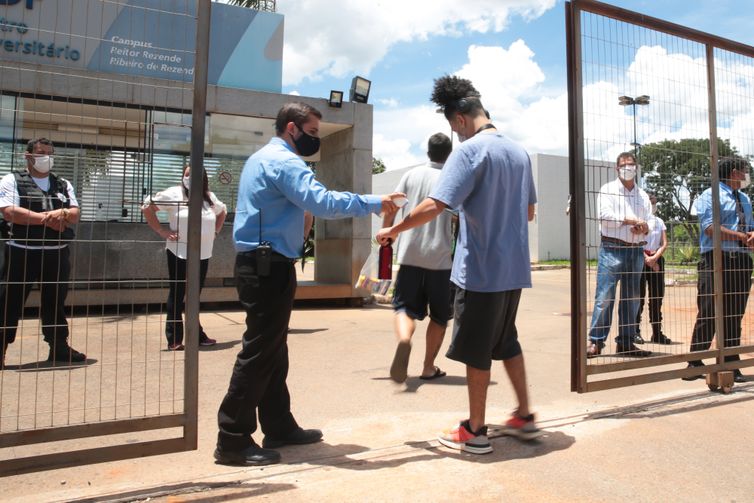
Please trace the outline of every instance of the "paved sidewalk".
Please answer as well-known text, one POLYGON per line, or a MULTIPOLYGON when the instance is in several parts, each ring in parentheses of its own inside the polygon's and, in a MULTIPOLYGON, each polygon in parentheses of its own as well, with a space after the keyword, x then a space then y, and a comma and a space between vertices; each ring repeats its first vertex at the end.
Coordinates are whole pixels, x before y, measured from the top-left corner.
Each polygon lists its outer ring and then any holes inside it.
MULTIPOLYGON (((225 391, 243 327, 243 312, 202 313, 202 323, 209 334, 220 342, 218 350, 200 353, 199 449, 195 451, 1 478, 3 501, 245 501, 251 499, 276 502, 347 501, 583 501, 754 501, 754 429, 750 428, 754 409, 754 382, 736 386, 730 396, 708 392, 703 381, 685 382, 678 380, 582 395, 570 393, 569 270, 534 271, 534 288, 524 292, 519 313, 519 331, 525 353, 533 407, 546 434, 539 442, 525 443, 509 438, 493 439, 494 453, 482 456, 460 453, 438 446, 437 433, 465 417, 467 406, 464 367, 441 356, 437 362, 449 375, 432 382, 419 380, 426 322, 417 331, 406 385, 396 386, 387 378, 394 347, 391 309, 379 305, 356 309, 296 309, 291 320, 289 381, 294 413, 302 426, 324 429, 324 441, 316 445, 282 448, 283 464, 261 468, 228 467, 214 464, 212 457, 216 433, 216 411, 225 391)), ((500 364, 494 367, 488 402, 488 423, 503 422, 514 405, 512 392, 500 364)))

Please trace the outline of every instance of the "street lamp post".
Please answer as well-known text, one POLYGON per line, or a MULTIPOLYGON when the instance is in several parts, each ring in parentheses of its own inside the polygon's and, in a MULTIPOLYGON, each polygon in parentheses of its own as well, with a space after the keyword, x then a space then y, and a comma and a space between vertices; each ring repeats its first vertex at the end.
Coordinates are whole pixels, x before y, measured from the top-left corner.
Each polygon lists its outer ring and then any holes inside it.
POLYGON ((639 146, 637 142, 636 105, 648 105, 650 101, 650 97, 646 95, 642 95, 635 98, 628 96, 619 96, 619 105, 624 106, 632 106, 633 126, 633 143, 631 144, 634 148, 638 156, 639 146))

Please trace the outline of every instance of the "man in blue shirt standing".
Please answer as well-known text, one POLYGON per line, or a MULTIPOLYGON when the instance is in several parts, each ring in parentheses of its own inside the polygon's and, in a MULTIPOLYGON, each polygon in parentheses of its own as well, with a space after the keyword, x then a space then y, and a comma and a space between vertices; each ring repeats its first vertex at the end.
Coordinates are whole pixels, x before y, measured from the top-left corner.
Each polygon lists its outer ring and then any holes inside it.
POLYGON ((469 418, 439 438, 440 442, 449 447, 476 454, 492 453, 485 424, 486 400, 492 360, 502 360, 518 401, 518 408, 504 426, 504 433, 531 440, 540 434, 529 408, 524 360, 515 325, 521 289, 531 287, 530 257, 528 243, 528 223, 534 216, 536 197, 530 160, 525 150, 498 131, 486 115, 478 93, 470 81, 454 76, 445 76, 435 81, 432 99, 442 110, 452 129, 462 142, 452 153, 446 162, 437 185, 429 196, 396 225, 382 229, 376 237, 382 243, 404 231, 431 221, 449 207, 459 211, 460 230, 450 278, 457 287, 454 309, 455 314, 452 341, 446 357, 466 364, 469 399, 469 418))
POLYGON ((297 283, 293 260, 302 254, 305 211, 322 218, 357 217, 398 210, 392 199, 404 194, 381 196, 329 191, 321 184, 299 156, 307 157, 318 153, 321 112, 304 103, 288 103, 279 110, 276 120, 276 137, 247 160, 241 175, 233 234, 236 249, 235 278, 240 301, 247 313, 242 345, 233 369, 228 391, 220 406, 218 414, 219 431, 215 459, 222 464, 263 465, 280 462, 280 454, 273 449, 284 445, 313 443, 323 438, 320 430, 300 428, 291 413, 289 392, 286 383, 289 363, 287 341, 288 327, 297 283), (257 413, 264 435, 263 446, 259 447, 251 437, 257 427, 257 413))
MULTIPOLYGON (((750 250, 754 245, 754 222, 752 218, 752 206, 748 196, 740 190, 748 186, 750 165, 746 160, 739 158, 727 158, 720 161, 719 166, 720 231, 723 260, 723 295, 724 347, 740 346, 741 324, 751 288, 752 260, 750 250)), ((713 260, 713 226, 712 189, 708 188, 701 195, 697 203, 697 210, 700 227, 700 259, 698 267, 698 286, 697 301, 698 311, 690 347, 690 351, 704 351, 709 349, 715 332, 715 308, 713 260)), ((737 368, 734 372, 734 382, 745 382, 745 378, 737 368)), ((688 363, 688 368, 704 366, 702 360, 693 360, 688 363)), ((739 355, 725 355, 725 361, 739 361, 739 355)), ((687 380, 702 378, 701 373, 681 378, 687 380)))

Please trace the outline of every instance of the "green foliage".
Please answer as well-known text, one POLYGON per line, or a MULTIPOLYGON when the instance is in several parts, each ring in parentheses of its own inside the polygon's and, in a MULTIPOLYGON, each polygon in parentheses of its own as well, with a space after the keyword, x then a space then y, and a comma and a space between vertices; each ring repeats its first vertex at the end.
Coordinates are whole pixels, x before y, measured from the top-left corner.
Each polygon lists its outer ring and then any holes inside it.
MULTIPOLYGON (((639 156, 647 191, 656 193, 658 201, 658 214, 666 223, 677 222, 685 228, 687 234, 692 242, 697 242, 699 233, 696 217, 691 215, 691 210, 699 195, 710 186, 710 146, 709 139, 697 139, 689 138, 678 140, 666 140, 642 146, 639 156)), ((739 152, 726 140, 718 139, 718 149, 719 157, 736 156, 739 152)))
POLYGON ((372 174, 376 174, 383 173, 386 169, 386 167, 383 161, 379 158, 373 158, 373 161, 372 174))
POLYGON ((681 246, 676 249, 675 255, 678 263, 683 264, 696 264, 699 259, 699 247, 696 245, 688 245, 684 246, 681 246))

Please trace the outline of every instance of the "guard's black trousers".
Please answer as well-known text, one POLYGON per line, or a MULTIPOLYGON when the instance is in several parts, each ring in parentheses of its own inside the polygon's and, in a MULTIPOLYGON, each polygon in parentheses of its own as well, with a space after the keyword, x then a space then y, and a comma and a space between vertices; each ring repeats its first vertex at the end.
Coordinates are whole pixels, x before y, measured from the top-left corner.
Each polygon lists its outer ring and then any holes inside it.
POLYGON ((290 410, 290 397, 286 382, 289 366, 287 340, 288 328, 296 287, 296 274, 292 261, 272 261, 270 276, 260 277, 256 271, 256 259, 253 252, 238 253, 236 258, 235 277, 239 298, 246 311, 246 330, 243 335, 242 348, 237 357, 231 377, 228 391, 220 406, 218 417, 219 428, 218 447, 225 450, 241 450, 254 444, 251 435, 257 428, 257 411, 263 433, 273 438, 284 438, 298 427, 290 410))
MULTIPOLYGON (((748 253, 737 253, 723 252, 723 291, 724 343, 726 348, 740 345, 741 331, 741 321, 743 317, 751 288, 752 259, 748 253)), ((713 275, 713 259, 712 252, 702 253, 698 268, 698 289, 697 298, 698 312, 692 336, 691 351, 703 351, 709 349, 715 332, 715 309, 713 275)), ((740 359, 738 355, 727 355, 724 361, 736 361, 740 359)))
POLYGON ((664 283, 665 279, 664 258, 660 257, 657 262, 658 268, 657 272, 653 270, 645 264, 640 281, 640 299, 636 322, 636 326, 640 326, 642 316, 644 308, 646 294, 648 289, 649 301, 649 317, 653 336, 659 337, 661 333, 662 323, 662 308, 665 287, 664 283))
POLYGON ((0 287, 0 343, 7 345, 15 341, 18 323, 23 313, 24 305, 34 283, 39 282, 40 288, 40 311, 42 322, 42 333, 45 341, 51 345, 65 342, 70 334, 65 313, 65 301, 69 287, 70 268, 68 247, 57 249, 28 249, 6 244, 6 252, 0 287))

